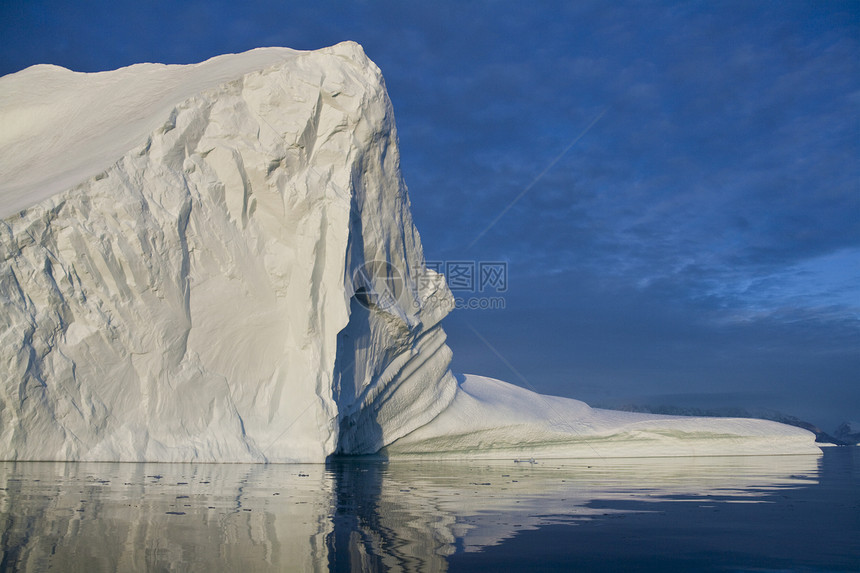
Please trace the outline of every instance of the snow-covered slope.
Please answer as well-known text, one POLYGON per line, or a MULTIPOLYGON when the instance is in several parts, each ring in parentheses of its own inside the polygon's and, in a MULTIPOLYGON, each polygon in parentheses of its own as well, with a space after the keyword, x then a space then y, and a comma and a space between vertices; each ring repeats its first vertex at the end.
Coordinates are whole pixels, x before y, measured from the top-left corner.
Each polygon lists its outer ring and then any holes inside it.
POLYGON ((394 442, 385 450, 392 456, 429 456, 443 458, 498 458, 504 456, 521 459, 542 458, 595 458, 718 455, 768 455, 780 453, 819 453, 813 434, 803 429, 764 420, 667 416, 595 409, 578 400, 541 395, 507 383, 484 377, 468 375, 460 378, 460 389, 451 405, 430 423, 394 442))
POLYGON ((390 455, 447 452, 456 456, 589 455, 597 439, 619 454, 724 453, 816 451, 810 434, 763 422, 673 420, 595 411, 578 402, 540 396, 496 382, 471 377, 460 386, 448 369, 451 354, 439 323, 452 304, 444 279, 426 268, 400 172, 393 113, 379 70, 353 42, 314 52, 272 48, 219 57, 193 66, 138 65, 110 72, 83 75, 52 66, 37 66, 0 79, 0 315, 0 459, 200 461, 321 461, 333 453, 372 453, 389 444, 390 455))

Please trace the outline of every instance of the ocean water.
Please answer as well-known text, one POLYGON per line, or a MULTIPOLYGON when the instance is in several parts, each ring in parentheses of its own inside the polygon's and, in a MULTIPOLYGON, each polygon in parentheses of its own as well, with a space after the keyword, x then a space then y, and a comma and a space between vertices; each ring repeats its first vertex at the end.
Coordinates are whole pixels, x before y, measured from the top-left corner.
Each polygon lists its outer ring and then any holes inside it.
POLYGON ((0 462, 0 570, 13 571, 351 571, 860 571, 860 448, 827 448, 822 456, 803 456, 561 460, 456 462, 343 459, 324 465, 162 464, 0 462))

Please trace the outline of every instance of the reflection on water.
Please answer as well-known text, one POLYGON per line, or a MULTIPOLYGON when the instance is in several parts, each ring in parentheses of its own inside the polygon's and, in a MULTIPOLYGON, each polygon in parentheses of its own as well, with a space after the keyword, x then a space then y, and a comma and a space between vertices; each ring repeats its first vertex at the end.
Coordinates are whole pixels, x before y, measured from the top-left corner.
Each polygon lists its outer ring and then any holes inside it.
POLYGON ((523 531, 553 524, 575 524, 608 518, 613 512, 646 511, 658 502, 695 500, 707 504, 771 502, 781 491, 818 485, 822 459, 815 456, 765 457, 542 461, 537 463, 341 460, 325 465, 260 465, 0 462, 0 569, 84 571, 221 570, 252 571, 373 571, 398 570, 447 571, 450 555, 485 550, 523 531), (607 501, 636 501, 635 508, 607 509, 607 501))
POLYGON ((286 563, 298 570, 326 569, 326 540, 332 530, 333 479, 323 466, 273 466, 253 465, 5 462, 0 465, 0 525, 2 529, 3 569, 11 566, 30 571, 135 571, 176 570, 217 571, 229 567, 248 567, 252 570, 275 570, 286 563))

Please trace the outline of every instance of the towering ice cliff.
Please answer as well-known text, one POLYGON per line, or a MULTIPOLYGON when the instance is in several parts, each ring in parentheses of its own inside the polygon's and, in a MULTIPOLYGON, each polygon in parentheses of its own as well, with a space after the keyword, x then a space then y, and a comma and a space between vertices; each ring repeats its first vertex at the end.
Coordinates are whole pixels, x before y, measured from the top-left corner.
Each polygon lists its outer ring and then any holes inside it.
POLYGON ((0 459, 187 460, 224 461, 320 461, 333 452, 369 453, 427 422, 448 405, 457 385, 447 368, 451 355, 439 324, 449 294, 442 278, 424 269, 422 251, 401 177, 392 109, 379 71, 353 42, 314 52, 268 49, 216 58, 195 66, 138 65, 111 72, 84 75, 52 66, 37 66, 0 79, 0 179, 3 222, 0 228, 0 459))
POLYGON ((84 75, 53 66, 36 66, 0 79, 0 425, 0 459, 199 461, 321 461, 333 453, 372 453, 386 446, 391 455, 660 455, 676 453, 791 453, 816 451, 810 433, 770 423, 673 421, 666 418, 602 413, 576 401, 545 397, 477 376, 457 382, 448 369, 451 355, 439 323, 452 304, 444 278, 426 269, 401 175, 393 114, 379 70, 353 42, 314 52, 273 48, 220 57, 193 66, 138 65, 110 72, 84 75))

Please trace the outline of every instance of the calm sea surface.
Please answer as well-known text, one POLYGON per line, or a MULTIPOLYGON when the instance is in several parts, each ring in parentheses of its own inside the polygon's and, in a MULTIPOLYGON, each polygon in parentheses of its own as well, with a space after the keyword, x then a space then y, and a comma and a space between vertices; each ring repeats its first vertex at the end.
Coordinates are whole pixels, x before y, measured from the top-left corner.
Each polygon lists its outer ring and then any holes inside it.
POLYGON ((347 571, 860 571, 860 448, 827 448, 822 456, 733 457, 660 459, 464 462, 344 460, 324 465, 158 464, 0 462, 0 570, 15 571, 347 571))

